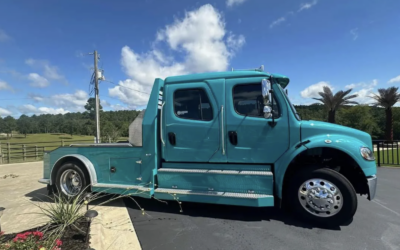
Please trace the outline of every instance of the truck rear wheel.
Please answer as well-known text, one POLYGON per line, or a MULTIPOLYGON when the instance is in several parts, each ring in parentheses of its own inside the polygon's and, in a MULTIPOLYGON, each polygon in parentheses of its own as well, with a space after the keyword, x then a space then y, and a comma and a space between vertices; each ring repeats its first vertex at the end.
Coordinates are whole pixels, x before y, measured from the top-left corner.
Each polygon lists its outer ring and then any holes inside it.
POLYGON ((288 197, 292 208, 297 214, 306 220, 325 225, 339 225, 352 219, 357 209, 357 198, 356 193, 351 183, 341 174, 333 170, 325 168, 318 169, 309 169, 296 173, 290 183, 288 197))
POLYGON ((67 162, 61 166, 57 172, 55 184, 58 192, 65 197, 69 198, 73 198, 85 191, 88 184, 87 177, 80 167, 73 162, 67 162))

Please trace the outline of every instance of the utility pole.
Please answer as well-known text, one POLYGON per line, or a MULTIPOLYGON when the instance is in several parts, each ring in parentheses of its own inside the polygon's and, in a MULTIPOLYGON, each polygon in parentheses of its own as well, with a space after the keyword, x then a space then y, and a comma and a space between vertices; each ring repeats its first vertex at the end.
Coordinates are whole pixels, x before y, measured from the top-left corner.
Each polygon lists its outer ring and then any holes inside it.
POLYGON ((96 49, 94 52, 94 71, 95 89, 95 99, 96 125, 96 143, 100 143, 100 125, 99 118, 100 120, 99 113, 99 98, 98 73, 98 55, 96 49))

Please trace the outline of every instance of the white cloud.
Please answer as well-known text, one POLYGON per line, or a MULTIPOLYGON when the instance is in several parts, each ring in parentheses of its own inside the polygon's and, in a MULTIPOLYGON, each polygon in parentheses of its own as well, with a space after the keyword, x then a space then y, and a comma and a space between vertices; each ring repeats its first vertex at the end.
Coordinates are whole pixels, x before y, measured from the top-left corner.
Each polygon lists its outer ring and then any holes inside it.
POLYGON ((12 114, 10 111, 6 110, 7 109, 0 108, 0 116, 7 116, 12 114))
POLYGON ((397 83, 400 82, 400 75, 398 76, 393 78, 388 81, 389 84, 397 83))
POLYGON ((4 30, 0 29, 0 42, 4 42, 10 40, 11 38, 4 30))
MULTIPOLYGON (((32 93, 28 95, 32 100, 38 103, 42 103, 50 107, 48 112, 55 110, 54 112, 81 112, 85 111, 84 107, 87 102, 89 96, 84 90, 78 90, 74 93, 56 94, 51 96, 45 97, 41 95, 32 93)), ((45 110, 47 109, 42 109, 45 110)))
POLYGON ((227 41, 227 46, 235 50, 237 50, 241 48, 245 43, 245 37, 242 35, 237 36, 231 33, 227 38, 226 43, 227 41))
POLYGON ((155 78, 164 78, 169 76, 211 71, 222 71, 227 69, 230 60, 235 54, 245 43, 245 37, 242 35, 235 35, 225 29, 225 23, 220 13, 211 4, 207 4, 193 11, 186 12, 182 19, 176 19, 173 23, 158 31, 156 35, 156 40, 153 45, 153 49, 146 53, 139 54, 127 46, 123 47, 121 53, 121 64, 124 72, 130 79, 119 82, 119 86, 109 89, 109 95, 117 98, 130 107, 137 107, 146 105, 148 100, 149 95, 134 91, 137 90, 143 92, 150 93, 155 78), (176 53, 178 53, 180 60, 170 56, 165 55, 163 51, 157 48, 162 46, 166 47, 176 53))
POLYGON ((13 91, 13 89, 7 82, 3 81, 0 80, 0 91, 2 90, 6 90, 13 91))
POLYGON ((357 28, 350 30, 350 32, 353 38, 353 40, 356 40, 358 37, 358 28, 357 28))
POLYGON ((150 93, 151 85, 147 85, 141 84, 135 80, 127 79, 127 80, 119 82, 119 86, 109 89, 109 95, 112 97, 116 97, 124 103, 135 109, 146 105, 149 97, 149 95, 144 93, 150 93), (137 89, 139 91, 133 91, 137 89))
POLYGON ((369 104, 373 102, 371 96, 373 92, 373 88, 364 88, 360 90, 353 93, 350 93, 350 95, 355 94, 357 95, 357 97, 353 99, 351 99, 361 104, 369 104))
POLYGON ((324 81, 322 81, 315 84, 311 85, 305 89, 300 93, 303 98, 314 98, 319 97, 319 95, 318 93, 323 91, 323 87, 326 86, 330 87, 332 91, 334 88, 329 84, 331 83, 324 81))
POLYGON ((46 87, 50 85, 50 82, 44 77, 43 77, 36 73, 31 73, 26 77, 31 81, 30 84, 33 87, 43 88, 46 87))
POLYGON ((38 60, 30 58, 30 59, 25 60, 25 63, 35 69, 41 69, 43 72, 44 77, 50 80, 60 81, 64 83, 67 83, 67 81, 63 75, 59 73, 59 69, 55 66, 51 65, 48 61, 44 60, 38 60))
POLYGON ((18 110, 22 113, 24 114, 29 113, 35 113, 37 112, 37 108, 34 106, 30 104, 24 104, 26 105, 22 105, 18 107, 18 110))
POLYGON ((372 88, 376 86, 377 86, 378 82, 378 80, 376 79, 374 79, 370 82, 365 82, 353 83, 345 86, 346 89, 352 89, 361 87, 364 88, 372 88))
POLYGON ((299 9, 298 12, 302 12, 301 11, 309 9, 318 3, 318 0, 313 0, 312 2, 304 3, 301 4, 299 9))
POLYGON ((88 94, 85 91, 81 90, 77 90, 75 93, 71 94, 58 94, 51 96, 48 100, 44 100, 53 106, 60 107, 64 109, 70 109, 74 111, 84 111, 84 107, 87 102, 89 98, 88 94))
POLYGON ((281 17, 277 19, 272 22, 269 27, 272 28, 275 26, 280 24, 284 22, 285 20, 286 22, 286 18, 285 17, 281 17))
POLYGON ((29 95, 28 93, 29 99, 30 97, 33 101, 38 102, 42 102, 45 98, 42 96, 38 94, 36 94, 30 93, 29 95))
POLYGON ((235 5, 239 5, 245 2, 247 0, 227 0, 226 3, 227 6, 230 7, 234 6, 235 5))
POLYGON ((23 114, 63 114, 71 112, 62 108, 41 107, 38 107, 38 108, 30 104, 26 104, 28 105, 23 105, 18 107, 18 110, 23 114))

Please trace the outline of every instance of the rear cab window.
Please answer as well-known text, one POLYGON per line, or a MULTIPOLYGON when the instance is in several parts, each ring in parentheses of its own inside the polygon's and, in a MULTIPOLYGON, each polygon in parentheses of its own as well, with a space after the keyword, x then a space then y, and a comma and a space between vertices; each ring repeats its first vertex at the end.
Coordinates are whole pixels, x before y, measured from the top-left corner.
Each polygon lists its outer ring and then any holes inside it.
POLYGON ((174 112, 176 116, 180 118, 185 119, 204 121, 210 121, 213 119, 213 115, 212 106, 206 93, 204 89, 182 89, 174 91, 174 112))

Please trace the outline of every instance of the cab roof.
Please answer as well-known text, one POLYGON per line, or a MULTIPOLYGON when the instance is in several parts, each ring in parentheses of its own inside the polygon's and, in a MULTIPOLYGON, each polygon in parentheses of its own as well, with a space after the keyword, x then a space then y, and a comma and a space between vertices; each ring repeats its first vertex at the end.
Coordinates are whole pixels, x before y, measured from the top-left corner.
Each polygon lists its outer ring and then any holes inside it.
POLYGON ((164 81, 165 84, 173 84, 184 83, 208 80, 213 79, 224 79, 234 78, 257 77, 268 77, 272 76, 284 89, 289 83, 289 78, 285 76, 277 74, 271 74, 266 72, 260 71, 256 71, 246 70, 244 71, 235 71, 215 72, 203 73, 186 75, 176 76, 167 77, 164 81))

